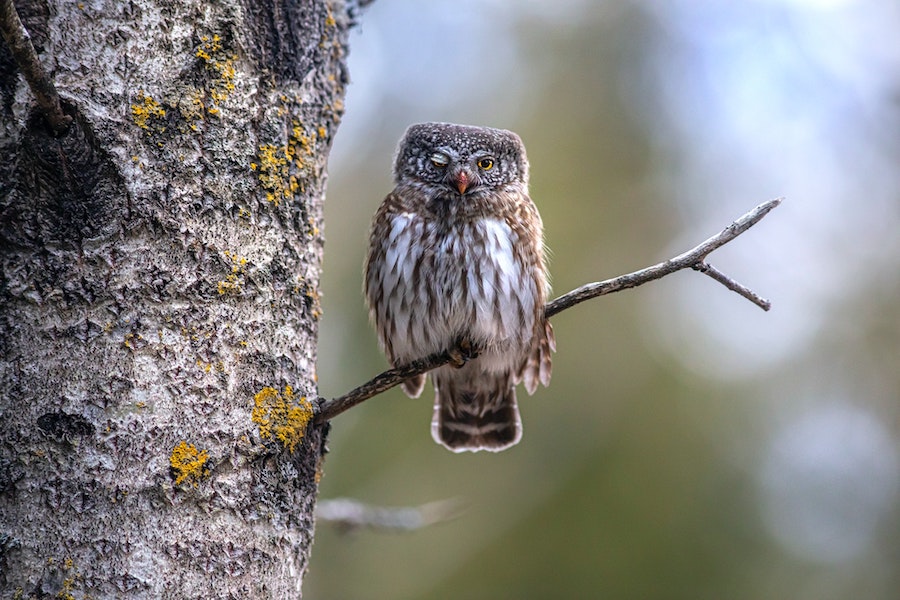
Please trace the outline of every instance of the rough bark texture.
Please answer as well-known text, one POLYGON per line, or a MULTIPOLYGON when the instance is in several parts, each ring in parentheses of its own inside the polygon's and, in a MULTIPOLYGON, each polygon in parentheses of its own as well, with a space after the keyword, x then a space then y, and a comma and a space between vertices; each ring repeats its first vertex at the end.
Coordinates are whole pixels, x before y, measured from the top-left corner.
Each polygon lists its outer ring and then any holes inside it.
POLYGON ((51 136, 5 48, 0 44, 0 494, 0 597, 297 598, 313 537, 313 511, 326 431, 320 426, 305 427, 316 392, 315 367, 325 163, 342 108, 346 32, 350 24, 349 9, 340 2, 314 0, 236 1, 102 0, 82 3, 54 0, 16 4, 75 124, 61 140, 51 136))

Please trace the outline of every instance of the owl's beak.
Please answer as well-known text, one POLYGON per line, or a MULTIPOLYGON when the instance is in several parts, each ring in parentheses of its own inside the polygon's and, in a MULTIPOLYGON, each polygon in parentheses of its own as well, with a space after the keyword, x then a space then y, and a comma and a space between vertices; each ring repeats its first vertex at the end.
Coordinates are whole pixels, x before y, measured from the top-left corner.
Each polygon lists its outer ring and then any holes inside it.
POLYGON ((470 183, 468 173, 465 171, 460 171, 455 178, 455 183, 460 195, 463 195, 468 188, 470 183))

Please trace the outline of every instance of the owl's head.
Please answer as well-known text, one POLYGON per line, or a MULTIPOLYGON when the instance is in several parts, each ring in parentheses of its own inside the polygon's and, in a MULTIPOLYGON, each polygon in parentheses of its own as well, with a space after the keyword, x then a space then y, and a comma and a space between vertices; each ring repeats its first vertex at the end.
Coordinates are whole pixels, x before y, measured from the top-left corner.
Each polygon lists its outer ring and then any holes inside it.
POLYGON ((394 170, 395 184, 412 180, 459 196, 472 195, 488 190, 496 190, 515 183, 527 185, 528 177, 528 164, 524 146, 519 136, 511 131, 482 127, 442 123, 424 123, 410 126, 399 145, 396 156, 394 170))

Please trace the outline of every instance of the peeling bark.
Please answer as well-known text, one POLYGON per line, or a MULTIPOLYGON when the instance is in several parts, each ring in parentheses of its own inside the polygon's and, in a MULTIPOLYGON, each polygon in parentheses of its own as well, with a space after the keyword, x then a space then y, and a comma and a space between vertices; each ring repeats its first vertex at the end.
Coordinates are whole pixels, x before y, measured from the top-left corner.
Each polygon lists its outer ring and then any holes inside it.
POLYGON ((4 46, 0 48, 0 502, 0 597, 270 598, 298 597, 313 537, 313 512, 326 432, 324 426, 305 426, 312 411, 303 398, 316 399, 315 366, 326 159, 339 121, 346 80, 344 50, 351 15, 343 3, 314 0, 171 2, 145 0, 83 2, 17 2, 20 15, 74 122, 60 139, 47 128, 4 46))

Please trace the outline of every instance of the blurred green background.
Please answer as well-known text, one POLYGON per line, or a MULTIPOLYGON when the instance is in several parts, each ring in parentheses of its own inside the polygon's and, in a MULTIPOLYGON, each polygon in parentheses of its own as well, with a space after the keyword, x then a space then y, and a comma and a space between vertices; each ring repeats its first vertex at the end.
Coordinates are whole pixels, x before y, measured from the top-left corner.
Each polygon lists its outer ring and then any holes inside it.
POLYGON ((370 217, 391 186, 391 155, 406 126, 417 121, 440 120, 510 128, 523 136, 532 166, 532 195, 543 214, 556 296, 579 285, 638 269, 688 249, 762 201, 781 195, 788 200, 746 235, 712 255, 710 262, 773 301, 769 314, 697 273, 682 272, 652 284, 580 305, 553 318, 558 345, 551 386, 530 397, 519 391, 525 434, 519 446, 500 454, 455 455, 434 444, 429 433, 432 391, 413 401, 395 389, 335 419, 322 485, 322 498, 350 497, 374 505, 408 506, 446 498, 462 498, 468 509, 457 519, 404 535, 360 530, 348 535, 320 522, 304 594, 311 599, 525 598, 746 599, 895 599, 900 597, 900 85, 900 4, 878 0, 626 1, 378 0, 362 13, 350 47, 351 87, 330 164, 319 373, 321 395, 339 395, 387 367, 367 320, 361 293, 361 269, 370 217))

